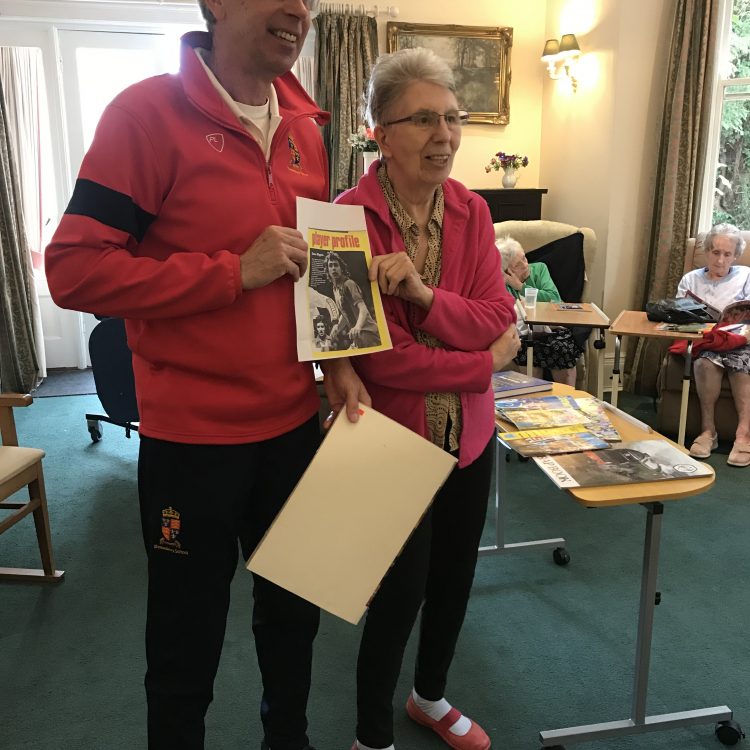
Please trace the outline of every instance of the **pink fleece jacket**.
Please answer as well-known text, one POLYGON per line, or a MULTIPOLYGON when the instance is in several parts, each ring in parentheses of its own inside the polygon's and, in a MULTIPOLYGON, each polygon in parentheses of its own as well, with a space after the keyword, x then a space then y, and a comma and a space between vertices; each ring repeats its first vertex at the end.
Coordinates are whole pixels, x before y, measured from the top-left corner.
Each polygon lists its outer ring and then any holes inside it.
MULTIPOLYGON (((460 442, 459 467, 467 466, 477 458, 491 437, 494 427, 494 405, 491 387, 492 359, 487 347, 516 321, 513 300, 505 288, 499 254, 494 244, 494 231, 486 201, 450 178, 443 185, 445 200, 441 276, 430 311, 425 312, 395 297, 384 296, 383 301, 393 346, 393 350, 352 358, 352 362, 372 397, 374 408, 423 436, 428 437, 424 396, 428 392, 458 392, 461 399, 463 426, 460 442), (444 342, 446 348, 431 348, 417 342, 412 331, 413 324, 444 342)), ((373 256, 405 250, 404 242, 392 217, 377 179, 378 160, 356 186, 338 197, 337 202, 364 206, 373 256)))

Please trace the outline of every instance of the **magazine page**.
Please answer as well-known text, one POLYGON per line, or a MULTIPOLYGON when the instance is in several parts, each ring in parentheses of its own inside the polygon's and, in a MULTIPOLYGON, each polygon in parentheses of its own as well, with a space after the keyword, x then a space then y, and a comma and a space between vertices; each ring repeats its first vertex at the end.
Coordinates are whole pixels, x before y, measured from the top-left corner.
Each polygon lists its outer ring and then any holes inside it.
POLYGON ((621 436, 609 418, 604 406, 598 399, 592 397, 590 398, 580 398, 574 399, 578 407, 583 411, 586 416, 584 424, 587 429, 603 440, 610 442, 620 442, 621 436))
POLYGON ((721 318, 719 322, 720 327, 725 328, 733 324, 745 324, 750 323, 750 300, 741 300, 728 304, 721 313, 721 318))
POLYGON ((371 259, 370 246, 362 207, 338 205, 297 197, 297 227, 308 243, 308 269, 294 286, 298 360, 302 361, 317 360, 371 353, 392 348, 378 285, 368 280, 368 270, 371 259))
POLYGON ((567 455, 535 457, 534 460, 559 488, 585 487, 691 478, 711 475, 712 469, 695 460, 665 440, 645 440, 620 443, 605 450, 566 454, 567 455))

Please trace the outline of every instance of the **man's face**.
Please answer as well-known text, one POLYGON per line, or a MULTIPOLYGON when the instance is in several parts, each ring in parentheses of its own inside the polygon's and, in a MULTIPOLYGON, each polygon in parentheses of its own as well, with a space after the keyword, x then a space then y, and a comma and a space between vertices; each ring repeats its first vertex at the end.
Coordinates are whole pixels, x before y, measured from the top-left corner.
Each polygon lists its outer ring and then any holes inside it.
POLYGON ((328 271, 329 275, 333 281, 337 281, 342 277, 341 267, 337 259, 329 259, 328 264, 328 271))
POLYGON ((225 47, 231 58, 235 60, 245 74, 270 81, 288 72, 298 58, 311 23, 307 0, 210 0, 209 4, 217 20, 214 30, 214 45, 225 47))
POLYGON ((322 321, 318 321, 316 325, 317 335, 321 338, 325 337, 326 330, 325 325, 322 321))

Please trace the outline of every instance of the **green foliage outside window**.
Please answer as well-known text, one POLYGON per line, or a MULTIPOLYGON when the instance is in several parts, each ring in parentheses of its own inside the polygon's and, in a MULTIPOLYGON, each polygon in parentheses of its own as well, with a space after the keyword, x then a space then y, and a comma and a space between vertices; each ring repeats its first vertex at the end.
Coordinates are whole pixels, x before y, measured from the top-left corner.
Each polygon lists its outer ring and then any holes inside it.
MULTIPOLYGON (((713 223, 730 222, 743 229, 750 229, 750 85, 739 85, 726 87, 726 93, 745 93, 745 98, 725 100, 722 112, 719 156, 713 214, 713 223)), ((731 79, 750 79, 750 0, 734 0, 730 41, 731 79)))

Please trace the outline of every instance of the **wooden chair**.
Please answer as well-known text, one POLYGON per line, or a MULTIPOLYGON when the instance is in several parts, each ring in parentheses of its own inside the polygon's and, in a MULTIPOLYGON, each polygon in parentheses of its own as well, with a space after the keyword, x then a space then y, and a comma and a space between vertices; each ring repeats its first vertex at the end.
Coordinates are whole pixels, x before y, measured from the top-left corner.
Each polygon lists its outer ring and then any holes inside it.
POLYGON ((55 569, 53 557, 48 512, 43 478, 42 461, 45 454, 41 449, 19 447, 13 411, 14 407, 29 406, 32 402, 30 395, 14 394, 0 394, 0 436, 2 440, 0 447, 0 511, 10 511, 10 516, 0 515, 0 535, 28 515, 33 514, 43 569, 7 568, 0 567, 0 579, 12 580, 61 581, 65 572, 55 569), (29 499, 8 501, 8 498, 24 488, 28 488, 29 499))

